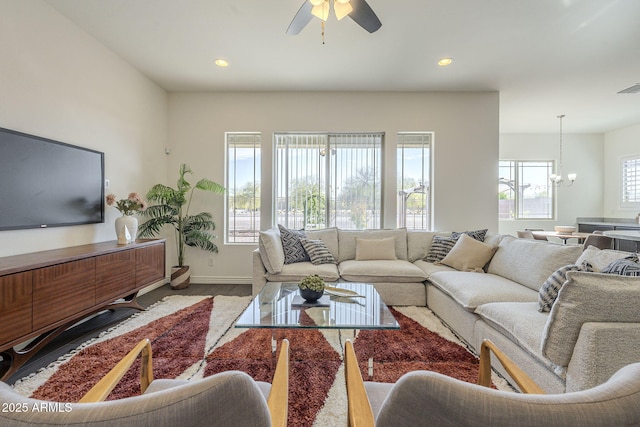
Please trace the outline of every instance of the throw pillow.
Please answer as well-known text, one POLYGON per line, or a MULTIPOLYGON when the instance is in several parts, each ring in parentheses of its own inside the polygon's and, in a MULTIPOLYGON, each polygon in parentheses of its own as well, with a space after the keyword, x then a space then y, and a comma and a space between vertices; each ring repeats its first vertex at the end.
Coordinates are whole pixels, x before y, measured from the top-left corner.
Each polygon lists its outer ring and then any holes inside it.
POLYGON ((640 263, 637 254, 633 254, 625 258, 613 261, 608 266, 601 270, 601 273, 624 275, 625 276, 640 276, 640 263))
POLYGON ((448 253, 452 249, 455 244, 457 240, 450 237, 434 236, 427 256, 425 259, 426 262, 432 262, 441 261, 448 253))
POLYGON ((553 273, 551 275, 543 284, 539 291, 538 299, 539 305, 538 312, 549 312, 557 298, 559 291, 567 280, 567 273, 570 271, 580 271, 593 272, 593 267, 587 262, 585 262, 580 265, 567 265, 560 268, 553 273))
POLYGON ((368 260, 397 260, 395 249, 395 238, 393 237, 378 239, 366 239, 355 237, 356 247, 356 253, 355 260, 359 261, 368 260))
POLYGON ((273 227, 265 231, 261 231, 259 234, 259 240, 258 244, 259 248, 260 256, 267 271, 271 274, 276 274, 281 272, 284 264, 284 258, 285 260, 281 237, 278 228, 273 227))
POLYGON ((447 265, 461 271, 484 272, 483 268, 491 259, 498 247, 483 243, 473 238, 466 234, 462 234, 449 252, 441 261, 437 261, 436 264, 442 264, 447 265))
POLYGON ((595 272, 599 272, 614 261, 625 258, 625 257, 629 256, 629 252, 626 252, 608 249, 603 250, 593 246, 588 246, 581 254, 575 264, 580 265, 582 262, 587 261, 593 266, 595 272))
POLYGON ((337 264, 336 258, 332 255, 327 246, 322 240, 311 240, 304 238, 299 240, 307 253, 313 265, 330 264, 337 264))
POLYGON ((284 255, 284 264, 290 264, 298 262, 311 261, 300 241, 301 238, 306 238, 304 231, 291 230, 279 224, 278 226, 280 233, 284 255))
POLYGON ((481 242, 484 242, 488 229, 481 229, 472 231, 456 232, 452 232, 451 237, 455 239, 457 239, 463 234, 465 234, 481 242))

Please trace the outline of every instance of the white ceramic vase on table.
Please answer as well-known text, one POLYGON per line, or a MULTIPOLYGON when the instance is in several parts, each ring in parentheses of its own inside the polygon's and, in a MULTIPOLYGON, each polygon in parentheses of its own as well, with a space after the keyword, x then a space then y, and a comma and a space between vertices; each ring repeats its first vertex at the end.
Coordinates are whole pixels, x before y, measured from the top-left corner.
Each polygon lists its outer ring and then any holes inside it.
POLYGON ((130 215, 125 215, 118 217, 115 221, 115 229, 119 244, 125 244, 133 242, 136 240, 137 233, 138 227, 138 218, 134 216, 130 215))

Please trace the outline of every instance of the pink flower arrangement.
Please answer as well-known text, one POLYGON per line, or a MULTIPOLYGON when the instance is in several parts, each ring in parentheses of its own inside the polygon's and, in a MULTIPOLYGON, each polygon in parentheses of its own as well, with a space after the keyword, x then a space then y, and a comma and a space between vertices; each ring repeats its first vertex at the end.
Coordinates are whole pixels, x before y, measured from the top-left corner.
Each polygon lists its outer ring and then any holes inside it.
POLYGON ((116 195, 112 193, 106 196, 106 201, 107 205, 116 207, 123 215, 133 215, 139 212, 143 211, 147 208, 147 204, 142 198, 139 193, 134 192, 130 193, 127 199, 116 200, 116 195))

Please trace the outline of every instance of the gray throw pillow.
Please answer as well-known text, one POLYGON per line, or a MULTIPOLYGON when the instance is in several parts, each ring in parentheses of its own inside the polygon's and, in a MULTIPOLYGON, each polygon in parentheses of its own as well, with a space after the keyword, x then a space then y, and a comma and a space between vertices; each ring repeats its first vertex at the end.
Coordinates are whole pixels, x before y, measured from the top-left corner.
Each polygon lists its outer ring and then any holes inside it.
POLYGON ((633 254, 625 258, 614 261, 607 266, 601 270, 601 273, 611 274, 615 274, 627 276, 640 276, 640 263, 637 254, 633 254))
POLYGON ((539 291, 538 301, 539 303, 539 312, 549 312, 557 298, 559 291, 567 280, 567 273, 570 271, 580 271, 593 272, 593 267, 587 262, 585 262, 580 265, 567 265, 560 268, 553 273, 551 275, 543 284, 539 291))
POLYGON ((481 229, 477 230, 460 232, 452 232, 451 237, 452 238, 457 240, 460 236, 460 235, 465 234, 481 242, 484 242, 484 240, 488 231, 488 229, 481 229))
POLYGON ((328 264, 337 264, 336 260, 329 250, 326 244, 321 240, 311 240, 304 238, 299 240, 307 253, 313 265, 328 264))
POLYGON ((279 224, 278 223, 284 254, 284 264, 290 264, 300 262, 311 261, 300 240, 307 237, 303 230, 291 230, 279 224))
POLYGON ((455 245, 457 241, 457 238, 437 236, 434 236, 427 256, 425 259, 426 262, 430 262, 434 263, 440 261, 442 261, 445 257, 455 245))

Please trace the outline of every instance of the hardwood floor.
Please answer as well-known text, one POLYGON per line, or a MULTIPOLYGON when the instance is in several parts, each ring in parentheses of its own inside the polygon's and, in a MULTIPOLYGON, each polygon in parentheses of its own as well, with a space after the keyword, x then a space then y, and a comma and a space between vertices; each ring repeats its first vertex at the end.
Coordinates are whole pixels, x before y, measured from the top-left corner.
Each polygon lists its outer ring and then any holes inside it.
MULTIPOLYGON (((19 379, 37 371, 66 354, 84 342, 99 335, 103 331, 138 312, 132 309, 121 309, 113 311, 106 311, 65 331, 34 356, 31 360, 14 373, 6 382, 12 384, 19 379)), ((182 290, 174 290, 166 283, 165 285, 139 297, 138 302, 146 308, 169 295, 213 295, 246 296, 251 294, 251 285, 205 285, 193 284, 182 290)))

